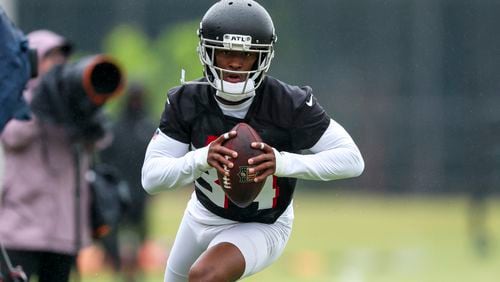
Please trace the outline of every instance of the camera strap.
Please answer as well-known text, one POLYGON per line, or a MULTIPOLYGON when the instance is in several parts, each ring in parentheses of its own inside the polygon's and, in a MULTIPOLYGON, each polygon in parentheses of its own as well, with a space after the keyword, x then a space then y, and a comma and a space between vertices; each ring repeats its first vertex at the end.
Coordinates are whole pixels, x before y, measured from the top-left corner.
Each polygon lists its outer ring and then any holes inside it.
POLYGON ((7 275, 15 282, 27 282, 28 278, 24 271, 23 271, 21 266, 19 266, 13 267, 12 263, 2 242, 0 240, 0 248, 2 256, 8 271, 7 275))
POLYGON ((0 242, 0 246, 3 259, 4 260, 7 267, 9 271, 9 272, 13 269, 12 264, 4 246, 2 242, 0 242))

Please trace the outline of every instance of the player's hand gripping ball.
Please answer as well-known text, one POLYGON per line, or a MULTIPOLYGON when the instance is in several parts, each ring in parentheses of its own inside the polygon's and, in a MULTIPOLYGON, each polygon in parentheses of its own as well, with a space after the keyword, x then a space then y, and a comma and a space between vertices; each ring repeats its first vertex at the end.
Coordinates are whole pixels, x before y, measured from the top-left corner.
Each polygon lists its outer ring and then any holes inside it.
POLYGON ((239 123, 230 131, 236 131, 237 135, 233 138, 226 140, 222 145, 237 152, 238 156, 235 158, 228 158, 235 165, 231 168, 224 167, 225 170, 229 172, 229 176, 225 176, 218 172, 218 178, 221 186, 228 197, 234 204, 241 208, 245 208, 251 204, 262 190, 265 181, 255 182, 256 173, 250 174, 248 171, 252 166, 248 164, 248 159, 262 154, 262 150, 251 148, 251 142, 262 142, 262 140, 258 133, 249 125, 245 123, 239 123))

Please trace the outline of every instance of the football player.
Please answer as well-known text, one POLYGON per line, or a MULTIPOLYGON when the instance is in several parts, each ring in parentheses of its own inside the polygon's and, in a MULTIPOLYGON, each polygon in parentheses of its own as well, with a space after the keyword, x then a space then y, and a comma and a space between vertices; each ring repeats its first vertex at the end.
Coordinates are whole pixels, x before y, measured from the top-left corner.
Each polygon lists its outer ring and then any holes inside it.
POLYGON ((151 194, 194 183, 194 191, 188 203, 166 266, 165 281, 233 281, 255 274, 271 264, 282 254, 290 235, 294 216, 292 199, 297 179, 320 180, 326 181, 359 176, 364 168, 364 162, 359 150, 346 130, 329 116, 319 104, 310 87, 293 86, 266 75, 274 55, 274 45, 277 39, 272 19, 266 10, 254 0, 221 0, 208 9, 200 23, 198 53, 204 68, 204 77, 195 81, 187 82, 170 90, 159 126, 147 149, 142 171, 142 182, 145 190, 151 194), (237 153, 221 145, 224 141, 235 136, 230 130, 239 122, 246 122, 259 133, 263 141, 252 143, 253 147, 262 151, 261 155, 247 160, 253 167, 250 172, 258 175, 255 181, 266 181, 262 190, 251 206, 240 208, 228 200, 218 182, 217 171, 224 174, 224 166, 231 168, 233 164, 230 159, 236 157, 237 153), (300 154, 307 149, 311 154, 300 154))

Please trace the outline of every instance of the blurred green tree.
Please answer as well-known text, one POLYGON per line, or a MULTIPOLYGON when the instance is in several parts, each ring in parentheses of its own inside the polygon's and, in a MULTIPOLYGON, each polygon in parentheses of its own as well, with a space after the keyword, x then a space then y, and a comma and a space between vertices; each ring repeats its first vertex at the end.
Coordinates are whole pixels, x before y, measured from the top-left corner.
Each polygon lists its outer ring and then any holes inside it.
MULTIPOLYGON (((155 118, 159 117, 163 109, 168 89, 179 84, 181 69, 185 69, 189 75, 202 76, 202 67, 199 61, 196 51, 198 40, 196 33, 198 21, 191 21, 173 25, 166 29, 155 39, 149 38, 140 28, 129 25, 120 25, 113 29, 105 38, 103 45, 103 51, 115 58, 122 67, 126 75, 128 82, 137 82, 143 84, 150 95, 148 108, 151 115, 155 118)), ((107 109, 115 117, 119 111, 124 99, 119 98, 107 104, 107 109)), ((193 79, 192 76, 186 79, 193 79)))

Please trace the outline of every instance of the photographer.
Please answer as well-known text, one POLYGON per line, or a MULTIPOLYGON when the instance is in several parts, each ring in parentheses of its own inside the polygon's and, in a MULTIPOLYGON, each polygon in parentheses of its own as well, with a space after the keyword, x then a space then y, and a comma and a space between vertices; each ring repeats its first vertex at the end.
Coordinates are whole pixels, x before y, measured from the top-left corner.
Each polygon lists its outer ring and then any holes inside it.
MULTIPOLYGON (((83 176, 88 169, 91 155, 95 147, 95 139, 83 140, 78 163, 75 163, 74 140, 68 133, 65 125, 45 121, 34 111, 32 119, 28 121, 11 120, 7 124, 0 138, 5 150, 5 173, 0 208, 0 241, 5 247, 13 265, 21 265, 28 277, 32 275, 38 276, 38 281, 64 282, 69 280, 70 273, 79 248, 90 243, 90 237, 88 211, 89 205, 89 192, 83 176), (75 192, 79 196, 75 202, 75 192)), ((67 40, 59 35, 47 30, 39 30, 28 34, 29 46, 37 49, 39 79, 30 80, 27 89, 24 93, 24 98, 31 104, 41 80, 57 66, 66 63, 72 50, 67 40)), ((61 97, 72 93, 61 93, 61 97)))

